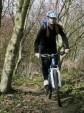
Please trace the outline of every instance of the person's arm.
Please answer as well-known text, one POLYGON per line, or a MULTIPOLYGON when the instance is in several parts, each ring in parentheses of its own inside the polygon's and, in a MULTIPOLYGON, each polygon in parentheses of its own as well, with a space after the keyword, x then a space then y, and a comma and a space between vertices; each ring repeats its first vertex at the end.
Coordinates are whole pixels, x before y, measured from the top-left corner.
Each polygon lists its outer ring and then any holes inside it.
POLYGON ((42 25, 39 31, 38 31, 36 39, 34 43, 34 47, 35 57, 36 55, 39 59, 40 46, 39 47, 40 43, 40 42, 42 38, 44 29, 42 25))
POLYGON ((65 33, 64 33, 63 29, 61 25, 59 25, 59 33, 61 36, 63 41, 64 49, 65 47, 65 51, 66 53, 69 49, 69 45, 68 40, 65 33))
POLYGON ((69 45, 68 40, 64 31, 63 30, 62 26, 60 24, 59 27, 59 34, 61 35, 63 42, 64 50, 65 54, 61 56, 60 54, 60 61, 63 61, 64 58, 69 51, 69 45))

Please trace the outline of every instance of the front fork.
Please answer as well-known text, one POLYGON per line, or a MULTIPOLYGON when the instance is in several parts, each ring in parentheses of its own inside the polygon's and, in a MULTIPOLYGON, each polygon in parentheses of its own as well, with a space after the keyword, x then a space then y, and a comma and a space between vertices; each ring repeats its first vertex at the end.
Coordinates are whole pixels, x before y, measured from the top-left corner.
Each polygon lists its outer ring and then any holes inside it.
POLYGON ((56 68, 58 75, 58 86, 61 87, 62 86, 61 81, 61 77, 59 67, 56 68))
POLYGON ((50 68, 50 71, 52 83, 52 87, 55 88, 54 84, 53 71, 54 70, 58 71, 57 72, 58 78, 58 86, 61 87, 62 86, 61 83, 61 77, 59 67, 55 67, 57 68, 50 68))

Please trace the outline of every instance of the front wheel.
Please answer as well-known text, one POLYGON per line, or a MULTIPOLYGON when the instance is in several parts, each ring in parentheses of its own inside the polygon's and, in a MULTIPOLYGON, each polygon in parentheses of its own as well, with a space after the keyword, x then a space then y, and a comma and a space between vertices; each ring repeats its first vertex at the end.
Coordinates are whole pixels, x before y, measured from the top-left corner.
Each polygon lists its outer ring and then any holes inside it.
POLYGON ((51 87, 50 92, 50 98, 52 94, 52 91, 53 89, 56 90, 57 96, 58 105, 61 107, 62 107, 60 96, 59 87, 59 80, 58 73, 56 69, 51 69, 51 72, 49 76, 49 82, 51 87))
POLYGON ((60 96, 59 87, 58 83, 59 85, 59 79, 57 70, 53 70, 53 74, 54 78, 55 87, 57 95, 57 98, 58 104, 61 108, 62 106, 60 96))
POLYGON ((58 86, 57 93, 57 98, 58 104, 61 108, 62 106, 62 105, 60 97, 59 87, 58 86))

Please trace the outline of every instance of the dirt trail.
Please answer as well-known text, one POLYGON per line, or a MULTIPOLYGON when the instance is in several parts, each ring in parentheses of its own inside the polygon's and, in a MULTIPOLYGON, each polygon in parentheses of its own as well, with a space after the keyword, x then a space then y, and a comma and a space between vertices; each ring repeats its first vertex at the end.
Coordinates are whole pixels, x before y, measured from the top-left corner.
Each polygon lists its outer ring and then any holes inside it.
POLYGON ((1 96, 0 99, 1 103, 0 101, 0 113, 84 113, 84 101, 82 97, 81 98, 75 97, 75 101, 74 98, 73 96, 73 98, 68 96, 65 98, 62 97, 62 103, 63 107, 59 107, 56 100, 54 96, 53 96, 51 100, 47 98, 45 94, 44 95, 44 91, 39 89, 37 90, 38 89, 33 89, 26 87, 19 87, 14 93, 1 96))
POLYGON ((63 107, 59 107, 55 98, 53 94, 53 96, 51 100, 47 98, 45 94, 44 95, 44 90, 37 89, 33 89, 26 87, 19 87, 14 93, 5 95, 3 97, 0 105, 1 110, 0 113, 84 113, 84 99, 83 101, 81 97, 80 99, 75 97, 75 99, 74 101, 74 97, 70 96, 65 97, 67 98, 62 97, 62 103, 63 107), (3 109, 1 107, 4 106, 3 109))
POLYGON ((14 86, 15 91, 10 94, 2 95, 0 95, 0 113, 84 113, 84 89, 78 89, 78 91, 73 92, 75 91, 70 92, 70 95, 67 91, 67 93, 62 95, 61 97, 62 105, 64 106, 60 107, 58 106, 57 101, 54 95, 54 93, 51 100, 46 97, 45 93, 43 88, 39 87, 36 86, 38 85, 30 85, 32 84, 25 86, 27 85, 17 85, 16 87, 14 83, 13 87, 14 86))

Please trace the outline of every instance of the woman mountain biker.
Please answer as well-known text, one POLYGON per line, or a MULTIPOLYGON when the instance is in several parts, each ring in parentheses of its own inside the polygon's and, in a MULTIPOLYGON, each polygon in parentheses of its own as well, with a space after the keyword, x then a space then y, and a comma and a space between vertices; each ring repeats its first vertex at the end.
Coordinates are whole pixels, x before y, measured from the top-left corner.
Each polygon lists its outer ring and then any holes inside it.
MULTIPOLYGON (((68 39, 67 39, 66 35, 63 30, 63 27, 59 24, 57 22, 57 18, 58 16, 56 12, 52 10, 50 11, 48 11, 47 16, 47 20, 48 20, 46 24, 45 25, 43 24, 38 32, 36 39, 34 44, 35 56, 39 58, 40 56, 40 54, 53 54, 57 53, 57 48, 56 37, 59 33, 61 35, 63 43, 65 49, 65 53, 68 53, 69 49, 68 39)), ((50 65, 50 61, 51 62, 49 58, 41 58, 42 64, 42 71, 44 79, 44 86, 45 88, 49 85, 48 80, 48 70, 50 65)), ((58 61, 58 57, 57 55, 56 61, 58 61)))

